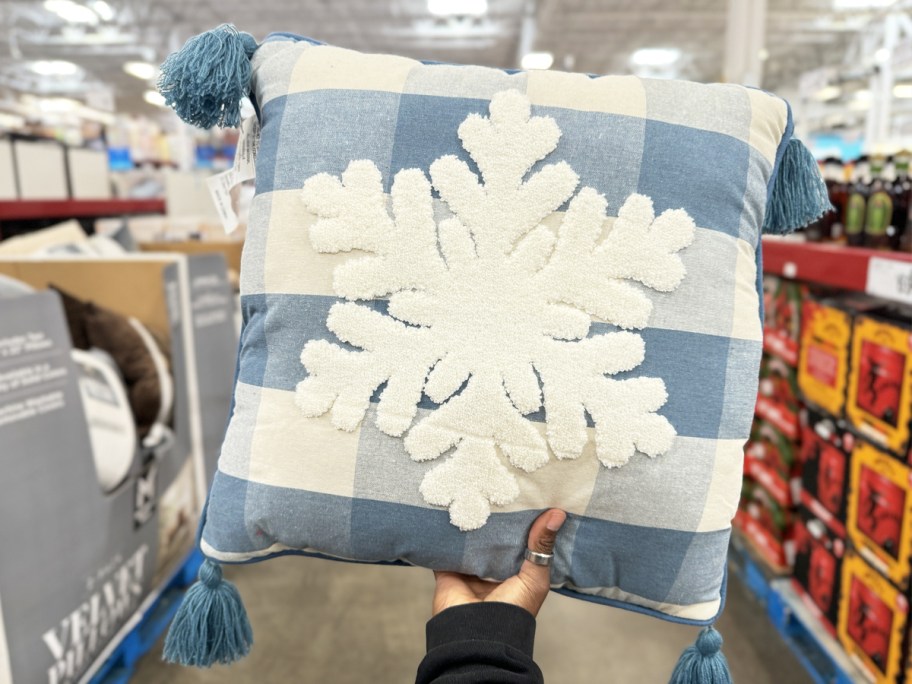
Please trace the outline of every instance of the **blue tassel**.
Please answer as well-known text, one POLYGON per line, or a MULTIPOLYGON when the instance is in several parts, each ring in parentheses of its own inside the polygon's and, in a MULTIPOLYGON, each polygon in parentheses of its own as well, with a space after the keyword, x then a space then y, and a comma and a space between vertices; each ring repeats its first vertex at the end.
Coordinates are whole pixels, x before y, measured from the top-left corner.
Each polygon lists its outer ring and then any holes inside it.
POLYGON ((252 630, 240 596, 235 585, 223 579, 221 565, 206 559, 199 570, 199 581, 189 588, 167 634, 164 649, 164 659, 170 662, 199 667, 209 667, 216 663, 229 664, 247 655, 252 643, 252 630))
POLYGON ((767 206, 762 232, 769 234, 786 234, 811 223, 833 209, 830 203, 826 186, 821 176, 815 159, 808 149, 797 139, 791 137, 784 152, 767 206))
POLYGON ((725 655, 720 650, 723 642, 721 634, 710 626, 702 630, 694 645, 689 646, 682 654, 671 677, 669 684, 731 684, 732 681, 725 655))
POLYGON ((174 108, 179 117, 190 124, 206 129, 215 126, 234 127, 240 125, 240 100, 249 94, 251 75, 250 58, 257 48, 257 43, 251 34, 239 32, 232 24, 223 25, 189 39, 179 51, 171 54, 161 66, 161 75, 158 86, 168 105, 174 108))

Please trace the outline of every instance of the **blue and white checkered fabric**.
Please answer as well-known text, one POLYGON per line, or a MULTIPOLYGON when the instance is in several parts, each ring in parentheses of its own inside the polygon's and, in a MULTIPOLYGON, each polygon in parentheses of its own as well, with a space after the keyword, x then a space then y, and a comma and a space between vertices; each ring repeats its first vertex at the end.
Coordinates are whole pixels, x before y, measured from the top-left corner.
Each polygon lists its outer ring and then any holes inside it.
MULTIPOLYGON (((690 623, 708 623, 720 612, 730 527, 740 493, 743 445, 749 434, 757 386, 762 337, 757 271, 760 230, 772 177, 791 127, 787 103, 761 91, 741 87, 611 76, 598 78, 547 71, 512 73, 480 67, 428 64, 393 56, 366 55, 282 34, 270 37, 253 55, 254 89, 262 123, 256 186, 243 258, 241 292, 244 321, 233 410, 207 509, 201 544, 206 555, 224 562, 241 562, 297 551, 366 562, 399 562, 502 579, 518 570, 525 531, 542 509, 556 505, 570 513, 558 541, 552 575, 554 587, 576 596, 690 623), (307 375, 299 356, 308 340, 338 341, 326 324, 329 308, 339 300, 332 285, 333 270, 347 254, 317 254, 307 236, 315 220, 300 200, 303 182, 321 171, 338 177, 352 160, 370 160, 379 168, 388 193, 392 177, 401 169, 428 169, 433 160, 452 154, 476 168, 456 136, 459 125, 471 112, 487 116, 491 97, 508 89, 526 94, 534 114, 553 117, 562 133, 558 146, 545 162, 567 161, 586 185, 605 195, 611 217, 632 192, 650 196, 657 212, 684 207, 696 223, 694 242, 680 253, 688 275, 673 293, 650 293, 655 308, 644 331, 645 362, 619 377, 662 377, 669 396, 661 411, 678 432, 670 451, 654 459, 637 453, 623 468, 602 468, 589 445, 580 459, 553 462, 533 473, 516 472, 521 494, 510 505, 495 508, 484 527, 465 533, 450 524, 447 510, 426 504, 418 489, 424 475, 436 463, 411 460, 400 439, 381 433, 374 423, 375 403, 354 433, 334 429, 327 416, 306 419, 295 404, 295 387, 307 375)), ((419 418, 436 407, 425 397, 419 407, 419 418)), ((369 306, 384 313, 387 301, 375 300, 369 306)), ((593 321, 596 333, 612 326, 593 321)))

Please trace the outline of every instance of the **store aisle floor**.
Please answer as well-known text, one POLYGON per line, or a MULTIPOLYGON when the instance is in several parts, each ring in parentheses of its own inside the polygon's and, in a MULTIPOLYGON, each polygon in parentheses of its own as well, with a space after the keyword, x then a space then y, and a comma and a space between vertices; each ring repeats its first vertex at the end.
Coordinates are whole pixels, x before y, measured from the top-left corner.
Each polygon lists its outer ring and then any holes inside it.
MULTIPOLYGON (((161 662, 161 644, 139 664, 134 684, 226 684, 406 683, 414 680, 414 672, 424 652, 424 623, 428 619, 434 579, 429 571, 411 568, 361 566, 306 558, 288 557, 243 567, 228 568, 226 575, 239 586, 249 612, 256 640, 251 656, 228 669, 219 666, 207 671, 179 668, 161 662)), ((682 649, 696 637, 697 630, 552 594, 540 613, 535 654, 549 684, 573 684, 587 682, 665 684, 682 649)), ((732 581, 726 611, 719 623, 736 684, 803 684, 811 681, 762 615, 762 609, 736 581, 732 581)))

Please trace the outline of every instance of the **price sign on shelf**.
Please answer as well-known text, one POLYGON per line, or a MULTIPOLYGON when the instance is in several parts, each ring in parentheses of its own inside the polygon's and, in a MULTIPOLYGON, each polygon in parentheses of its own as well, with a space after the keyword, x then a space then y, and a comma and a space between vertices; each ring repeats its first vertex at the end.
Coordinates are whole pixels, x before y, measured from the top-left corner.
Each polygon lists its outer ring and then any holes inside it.
POLYGON ((873 257, 869 260, 865 292, 868 294, 912 305, 912 262, 900 261, 887 258, 873 257))

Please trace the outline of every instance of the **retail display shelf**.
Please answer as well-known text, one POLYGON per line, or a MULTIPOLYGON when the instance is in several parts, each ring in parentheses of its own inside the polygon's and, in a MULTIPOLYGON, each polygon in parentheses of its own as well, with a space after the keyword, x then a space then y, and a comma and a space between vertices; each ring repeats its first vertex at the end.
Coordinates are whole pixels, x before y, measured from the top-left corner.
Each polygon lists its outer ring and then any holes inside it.
POLYGON ((788 239, 763 237, 763 269, 765 273, 868 294, 899 302, 912 303, 912 254, 883 251, 837 245, 801 242, 788 239))
POLYGON ((0 201, 0 221, 12 220, 88 218, 129 214, 161 214, 165 212, 165 200, 160 198, 152 199, 73 200, 28 200, 0 201))
POLYGON ((175 615, 184 597, 186 590, 196 579, 203 557, 199 550, 195 549, 187 556, 184 562, 158 592, 153 593, 118 637, 113 640, 102 657, 96 670, 89 680, 89 684, 126 684, 131 679, 139 659, 153 648, 175 615))
POLYGON ((834 637, 830 634, 794 588, 790 579, 777 576, 755 557, 748 544, 735 528, 732 535, 729 557, 729 568, 745 585, 759 602, 764 604, 767 616, 786 644, 806 670, 815 684, 851 684, 867 681, 857 670, 834 637))

